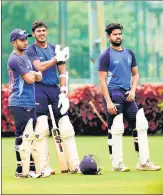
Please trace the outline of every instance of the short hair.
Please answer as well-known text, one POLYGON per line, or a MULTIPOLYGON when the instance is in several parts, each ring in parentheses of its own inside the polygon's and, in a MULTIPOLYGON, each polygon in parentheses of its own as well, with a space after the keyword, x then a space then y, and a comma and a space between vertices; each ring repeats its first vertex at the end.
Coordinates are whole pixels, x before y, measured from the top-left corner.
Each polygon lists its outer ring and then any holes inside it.
POLYGON ((112 23, 108 25, 107 25, 105 29, 105 33, 106 31, 109 36, 111 34, 113 30, 118 29, 122 30, 123 29, 123 25, 122 27, 119 23, 112 23))
POLYGON ((37 29, 35 28, 41 27, 45 27, 47 30, 47 25, 42 21, 35 21, 34 23, 33 21, 32 28, 32 32, 33 32, 37 29))

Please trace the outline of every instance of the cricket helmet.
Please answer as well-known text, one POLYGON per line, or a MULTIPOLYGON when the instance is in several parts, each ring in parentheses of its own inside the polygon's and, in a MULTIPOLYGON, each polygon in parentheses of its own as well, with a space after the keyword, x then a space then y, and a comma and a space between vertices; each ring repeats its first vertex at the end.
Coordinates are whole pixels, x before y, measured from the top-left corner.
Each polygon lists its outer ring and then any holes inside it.
POLYGON ((98 168, 99 164, 100 164, 98 159, 93 154, 89 154, 85 156, 84 157, 82 161, 81 161, 79 166, 81 171, 84 175, 95 175, 99 174, 99 173, 101 170, 101 168, 98 168))

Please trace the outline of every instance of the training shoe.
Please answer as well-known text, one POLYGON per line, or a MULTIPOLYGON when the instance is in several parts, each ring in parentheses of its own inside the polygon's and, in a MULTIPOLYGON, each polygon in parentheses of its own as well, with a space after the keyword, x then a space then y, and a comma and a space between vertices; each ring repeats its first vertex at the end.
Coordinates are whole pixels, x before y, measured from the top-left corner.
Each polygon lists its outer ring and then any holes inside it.
POLYGON ((138 163, 136 167, 137 170, 142 171, 158 171, 162 168, 160 166, 154 165, 149 159, 145 165, 141 165, 138 161, 138 163))
POLYGON ((29 178, 40 178, 41 176, 41 174, 36 174, 35 171, 29 171, 28 175, 26 176, 29 178))
POLYGON ((39 174, 37 174, 33 171, 29 171, 29 173, 25 176, 21 175, 23 174, 18 172, 15 173, 15 177, 13 177, 17 179, 18 178, 38 178, 42 176, 39 174))
POLYGON ((73 174, 81 174, 82 173, 79 167, 79 164, 75 169, 76 170, 70 172, 73 174))
POLYGON ((128 172, 131 170, 127 167, 121 162, 122 163, 119 163, 118 167, 113 167, 112 170, 113 171, 128 172))
POLYGON ((45 169, 50 172, 51 172, 51 175, 55 175, 55 170, 50 168, 50 166, 47 166, 43 168, 45 169))
POLYGON ((47 168, 43 168, 41 171, 41 177, 46 178, 44 177, 49 177, 51 174, 51 169, 47 168))

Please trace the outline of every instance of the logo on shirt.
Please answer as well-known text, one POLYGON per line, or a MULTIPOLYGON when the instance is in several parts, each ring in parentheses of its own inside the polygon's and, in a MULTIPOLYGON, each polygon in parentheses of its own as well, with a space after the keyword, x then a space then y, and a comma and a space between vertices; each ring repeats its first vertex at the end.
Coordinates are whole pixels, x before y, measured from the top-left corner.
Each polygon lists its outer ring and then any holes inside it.
POLYGON ((120 62, 118 61, 114 61, 114 64, 118 64, 120 62))
POLYGON ((42 56, 38 58, 40 58, 41 61, 43 58, 42 56))
POLYGON ((128 64, 130 67, 131 63, 131 57, 128 57, 128 64))

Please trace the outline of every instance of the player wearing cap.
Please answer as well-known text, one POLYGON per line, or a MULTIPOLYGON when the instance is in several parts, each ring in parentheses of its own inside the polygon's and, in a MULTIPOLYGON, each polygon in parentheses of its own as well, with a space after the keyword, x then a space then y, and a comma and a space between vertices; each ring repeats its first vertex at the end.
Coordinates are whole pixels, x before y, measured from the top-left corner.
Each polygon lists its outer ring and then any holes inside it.
POLYGON ((15 176, 16 178, 25 177, 38 177, 40 174, 35 174, 32 170, 32 161, 30 164, 31 150, 31 144, 34 136, 33 125, 36 119, 35 110, 35 94, 34 85, 35 81, 42 81, 42 73, 39 71, 34 71, 31 63, 27 56, 23 53, 26 49, 28 41, 27 42, 27 37, 32 37, 24 30, 16 29, 11 32, 10 37, 10 41, 13 47, 13 50, 8 59, 8 67, 9 79, 10 93, 8 101, 9 103, 9 108, 13 116, 16 128, 15 150, 16 152, 17 166, 15 176))

